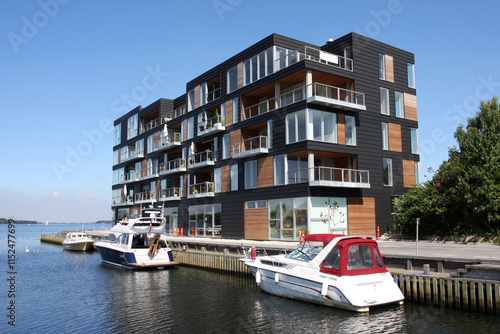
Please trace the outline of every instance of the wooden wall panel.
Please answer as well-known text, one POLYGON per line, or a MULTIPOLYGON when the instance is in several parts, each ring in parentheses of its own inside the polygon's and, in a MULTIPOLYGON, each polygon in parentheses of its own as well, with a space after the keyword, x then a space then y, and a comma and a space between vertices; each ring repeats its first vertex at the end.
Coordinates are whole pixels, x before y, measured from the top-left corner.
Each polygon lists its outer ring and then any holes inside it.
POLYGON ((337 114, 337 126, 338 140, 338 144, 343 145, 347 144, 346 143, 345 126, 345 115, 343 114, 337 114))
POLYGON ((237 66, 237 85, 238 89, 242 88, 243 86, 243 81, 244 83, 243 76, 243 62, 239 62, 237 66))
POLYGON ((244 209, 244 239, 263 240, 268 240, 269 238, 268 208, 264 208, 262 209, 244 209))
POLYGON ((404 98, 405 114, 405 118, 411 120, 418 121, 417 108, 417 102, 416 95, 411 94, 407 93, 404 93, 404 98))
POLYGON ((391 151, 402 152, 402 144, 401 129, 401 125, 392 123, 388 123, 389 143, 389 150, 391 151))
POLYGON ((183 138, 182 140, 184 141, 188 139, 188 120, 186 119, 182 121, 183 133, 183 138))
POLYGON ((348 197, 347 205, 348 207, 348 235, 361 235, 376 236, 376 226, 375 203, 375 198, 348 197))
POLYGON ((386 81, 394 83, 394 62, 393 57, 386 54, 385 57, 385 67, 386 81))
POLYGON ((274 186, 273 169, 273 158, 272 156, 264 158, 258 159, 258 168, 257 166, 258 172, 258 188, 269 187, 270 187, 274 186))
POLYGON ((194 88, 194 107, 193 109, 199 108, 201 104, 200 97, 201 86, 199 85, 194 88))
POLYGON ((407 160, 403 160, 403 179, 404 187, 407 188, 414 188, 416 179, 415 174, 415 161, 407 160))
POLYGON ((225 126, 229 126, 233 124, 233 105, 232 100, 230 100, 225 102, 225 126))
POLYGON ((230 157, 232 157, 233 151, 233 144, 241 141, 242 140, 241 129, 239 129, 232 131, 230 134, 230 157))
POLYGON ((182 188, 182 195, 180 196, 185 197, 187 196, 188 189, 187 188, 187 179, 188 175, 186 175, 183 177, 182 188))
POLYGON ((221 192, 229 192, 231 188, 230 187, 230 181, 231 179, 230 166, 228 165, 226 166, 221 167, 222 180, 221 187, 221 192))

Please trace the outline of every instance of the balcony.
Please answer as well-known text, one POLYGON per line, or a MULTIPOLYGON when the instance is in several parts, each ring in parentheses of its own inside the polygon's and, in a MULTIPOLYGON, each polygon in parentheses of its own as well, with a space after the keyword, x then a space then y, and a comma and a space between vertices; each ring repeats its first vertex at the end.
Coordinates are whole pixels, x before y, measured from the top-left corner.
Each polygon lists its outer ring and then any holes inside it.
POLYGON ((191 154, 189 157, 189 163, 188 168, 198 168, 211 165, 214 165, 214 160, 212 156, 212 152, 209 150, 207 150, 202 152, 198 153, 191 154))
POLYGON ((136 171, 136 177, 138 181, 145 180, 150 178, 154 178, 159 176, 159 168, 157 167, 150 167, 150 168, 143 170, 136 171))
POLYGON ((173 132, 175 133, 172 133, 167 136, 162 137, 158 140, 154 140, 153 148, 151 152, 156 152, 160 151, 176 146, 180 146, 181 144, 181 134, 177 132, 173 132))
POLYGON ((160 175, 166 175, 175 173, 180 172, 186 172, 185 161, 184 159, 178 158, 179 159, 174 159, 169 161, 165 163, 161 163, 159 167, 160 167, 160 175))
POLYGON ((214 186, 214 182, 203 182, 205 183, 200 183, 191 185, 189 188, 189 192, 187 198, 192 198, 209 197, 213 197, 215 193, 214 192, 215 187, 214 186))
POLYGON ((156 202, 156 191, 143 191, 145 192, 136 193, 134 197, 134 201, 136 204, 139 203, 147 203, 151 202, 152 203, 156 202))
POLYGON ((122 196, 117 196, 112 198, 112 206, 119 206, 132 205, 133 203, 133 201, 132 196, 126 195, 128 196, 120 195, 122 196))
POLYGON ((170 187, 172 188, 162 189, 161 188, 160 195, 159 201, 167 201, 180 200, 181 198, 180 193, 181 195, 181 188, 177 187, 170 187))
POLYGON ((139 181, 138 175, 139 174, 134 171, 131 171, 131 172, 121 175, 120 183, 123 184, 135 182, 139 181))
POLYGON ((351 188, 370 188, 369 171, 342 168, 326 167, 318 167, 320 166, 310 168, 291 171, 288 172, 288 184, 291 184, 308 182, 310 186, 330 187, 351 188))
POLYGON ((199 124, 199 127, 198 136, 200 136, 214 133, 224 131, 225 129, 224 123, 222 117, 219 115, 214 116, 216 117, 212 117, 205 122, 199 124))
POLYGON ((286 55, 275 60, 275 72, 294 64, 300 61, 304 60, 308 60, 324 64, 349 71, 353 72, 353 61, 352 59, 340 56, 314 48, 308 46, 304 46, 304 52, 295 51, 287 53, 286 55))
POLYGON ((364 94, 354 91, 318 83, 313 83, 311 87, 307 86, 308 94, 307 102, 326 106, 339 108, 353 111, 366 110, 364 94))
POLYGON ((259 136, 251 138, 233 144, 232 157, 235 158, 240 158, 252 156, 262 154, 268 153, 267 136, 259 136))
POLYGON ((132 161, 138 159, 144 158, 144 150, 142 147, 138 147, 132 150, 129 150, 121 155, 121 158, 120 163, 122 163, 132 161))

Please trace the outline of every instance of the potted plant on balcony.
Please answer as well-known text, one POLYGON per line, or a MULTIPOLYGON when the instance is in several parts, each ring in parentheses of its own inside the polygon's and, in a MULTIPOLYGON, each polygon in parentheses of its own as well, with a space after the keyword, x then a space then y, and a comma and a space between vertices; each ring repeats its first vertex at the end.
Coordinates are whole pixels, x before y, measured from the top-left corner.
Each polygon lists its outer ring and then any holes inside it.
POLYGON ((179 193, 179 189, 177 188, 175 188, 174 191, 174 197, 178 197, 179 193))
POLYGON ((185 167, 185 161, 186 160, 182 159, 180 161, 180 167, 183 168, 185 167))
POLYGON ((209 182, 206 182, 207 186, 207 191, 209 192, 213 192, 213 183, 209 182))

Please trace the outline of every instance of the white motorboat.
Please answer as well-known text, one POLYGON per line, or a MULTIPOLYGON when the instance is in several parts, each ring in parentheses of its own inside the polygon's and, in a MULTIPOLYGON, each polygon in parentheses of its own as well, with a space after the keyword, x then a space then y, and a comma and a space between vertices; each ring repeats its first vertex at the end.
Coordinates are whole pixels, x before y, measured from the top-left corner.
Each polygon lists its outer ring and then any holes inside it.
POLYGON ((144 209, 140 218, 121 221, 112 228, 106 240, 96 242, 95 245, 104 263, 110 264, 130 269, 139 269, 156 268, 161 269, 179 264, 179 262, 173 260, 173 256, 172 251, 165 238, 165 229, 166 219, 161 216, 161 210, 154 208, 144 209))
POLYGON ((377 242, 369 237, 350 236, 327 234, 312 234, 304 237, 303 241, 296 250, 286 255, 268 256, 255 256, 255 248, 252 247, 251 255, 244 259, 245 264, 250 270, 262 290, 274 295, 300 300, 361 312, 367 312, 371 307, 394 303, 403 304, 404 297, 399 288, 386 268, 378 248, 377 242))
POLYGON ((64 249, 66 250, 81 251, 85 251, 89 250, 93 248, 93 244, 94 242, 92 238, 88 236, 85 232, 71 232, 66 235, 65 239, 62 243, 64 249))

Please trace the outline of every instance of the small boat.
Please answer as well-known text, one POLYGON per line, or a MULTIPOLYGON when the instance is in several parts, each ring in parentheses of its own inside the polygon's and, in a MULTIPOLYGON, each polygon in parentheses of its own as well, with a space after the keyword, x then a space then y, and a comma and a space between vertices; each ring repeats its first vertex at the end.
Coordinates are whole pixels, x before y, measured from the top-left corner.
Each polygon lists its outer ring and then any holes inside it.
POLYGON ((404 297, 399 288, 386 268, 378 248, 377 242, 369 237, 349 236, 330 234, 312 234, 306 236, 297 249, 287 255, 267 256, 256 256, 256 251, 254 247, 243 261, 252 273, 261 289, 270 294, 360 312, 368 312, 371 307, 394 303, 403 304, 404 297))
POLYGON ((85 232, 71 232, 66 235, 65 239, 62 243, 63 249, 67 250, 80 251, 85 251, 89 250, 93 248, 93 244, 94 242, 92 238, 88 236, 85 232))
POLYGON ((173 260, 173 256, 172 251, 165 238, 165 231, 166 219, 161 216, 161 209, 151 208, 143 210, 140 218, 120 221, 111 230, 106 240, 96 242, 95 245, 104 263, 118 266, 130 269, 143 269, 154 268, 161 269, 179 264, 179 262, 173 260))

